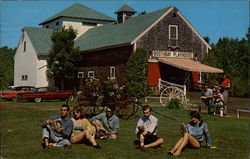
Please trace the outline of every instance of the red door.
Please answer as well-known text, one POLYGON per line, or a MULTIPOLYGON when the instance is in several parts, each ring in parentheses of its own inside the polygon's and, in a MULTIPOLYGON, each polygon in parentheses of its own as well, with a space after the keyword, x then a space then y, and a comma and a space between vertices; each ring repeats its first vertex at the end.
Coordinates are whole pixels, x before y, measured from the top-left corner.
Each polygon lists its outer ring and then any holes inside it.
POLYGON ((158 62, 148 62, 148 85, 151 86, 158 86, 159 80, 161 78, 159 68, 158 62))

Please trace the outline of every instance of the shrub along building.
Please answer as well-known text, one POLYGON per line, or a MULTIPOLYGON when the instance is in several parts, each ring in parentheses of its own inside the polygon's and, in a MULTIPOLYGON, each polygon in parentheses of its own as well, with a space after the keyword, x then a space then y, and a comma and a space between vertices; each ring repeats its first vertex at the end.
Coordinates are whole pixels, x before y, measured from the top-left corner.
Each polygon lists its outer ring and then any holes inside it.
MULTIPOLYGON (((42 56, 45 60, 43 64, 46 64, 46 56, 50 48, 51 44, 49 37, 52 32, 54 27, 66 26, 70 25, 80 33, 75 41, 75 46, 79 46, 83 59, 82 64, 77 75, 79 87, 86 78, 94 77, 104 81, 108 77, 117 79, 120 86, 125 83, 125 75, 127 63, 131 54, 138 48, 142 48, 148 52, 148 85, 153 87, 157 86, 160 79, 179 84, 187 84, 194 83, 201 80, 199 75, 203 72, 223 72, 223 70, 211 67, 200 63, 211 47, 183 16, 176 7, 171 7, 165 8, 138 16, 133 15, 137 12, 126 4, 114 13, 117 14, 117 20, 115 20, 79 4, 76 4, 50 18, 41 24, 44 28, 25 28, 23 32, 27 32, 26 36, 31 38, 33 35, 47 31, 46 35, 37 36, 30 40, 31 46, 36 47, 35 44, 40 40, 48 42, 43 44, 37 48, 44 48, 41 52, 45 56, 42 56), (80 11, 83 15, 87 15, 90 17, 77 17, 80 11), (87 9, 93 12, 85 13, 87 9), (35 31, 32 35, 30 30, 35 31), (71 21, 67 24, 65 21, 71 21), (74 8, 81 8, 80 10, 74 8)), ((21 52, 24 45, 23 40, 19 44, 16 55, 21 52)), ((15 68, 16 70, 16 63, 22 63, 15 58, 15 68)), ((16 77, 18 73, 15 71, 15 79, 19 77, 16 77)), ((39 50, 36 53, 39 58, 39 50)), ((42 75, 46 79, 46 74, 42 75)), ((28 83, 24 85, 29 85, 28 83)))

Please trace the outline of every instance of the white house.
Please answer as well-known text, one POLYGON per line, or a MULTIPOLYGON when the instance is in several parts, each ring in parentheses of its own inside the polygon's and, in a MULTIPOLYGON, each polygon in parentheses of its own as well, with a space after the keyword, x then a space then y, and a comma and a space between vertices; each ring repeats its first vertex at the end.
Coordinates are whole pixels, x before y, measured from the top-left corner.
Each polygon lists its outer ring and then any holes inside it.
POLYGON ((54 29, 59 27, 63 27, 67 28, 71 26, 77 31, 77 38, 83 34, 90 29, 96 27, 101 26, 104 24, 114 22, 112 18, 78 3, 77 3, 51 17, 39 24, 42 25, 42 28, 28 27, 23 28, 22 31, 23 32, 16 51, 14 58, 14 86, 32 86, 39 87, 53 85, 53 80, 49 80, 46 76, 47 64, 47 57, 50 47, 52 43, 50 37, 54 29))

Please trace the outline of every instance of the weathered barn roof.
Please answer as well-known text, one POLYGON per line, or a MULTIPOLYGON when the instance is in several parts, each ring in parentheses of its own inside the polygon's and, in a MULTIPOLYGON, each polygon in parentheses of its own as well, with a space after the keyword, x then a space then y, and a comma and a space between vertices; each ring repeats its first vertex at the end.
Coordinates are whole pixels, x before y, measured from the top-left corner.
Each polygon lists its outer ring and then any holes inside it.
MULTIPOLYGON (((162 9, 153 12, 138 16, 132 18, 127 20, 123 23, 118 24, 116 23, 109 23, 102 26, 92 28, 79 37, 75 42, 75 46, 79 46, 81 52, 88 52, 105 49, 131 45, 133 44, 142 36, 156 24, 159 20, 170 12, 174 7, 170 7, 162 9)), ((51 46, 50 36, 54 30, 45 28, 31 28, 28 30, 30 38, 32 38, 32 42, 35 49, 39 54, 47 55, 49 51, 51 46)), ((196 32, 199 37, 210 47, 198 33, 196 32)), ((73 6, 77 8, 78 4, 73 6)), ((66 14, 66 11, 62 11, 62 12, 66 14)), ((191 28, 193 27, 189 24, 191 28)), ((55 17, 57 16, 52 16, 55 17)))
MULTIPOLYGON (((120 24, 112 23, 91 29, 84 34, 76 40, 75 45, 80 47, 80 51, 84 51, 99 50, 105 48, 109 48, 126 45, 130 45, 133 40, 137 37, 165 13, 171 8, 166 8, 164 9, 158 10, 154 12, 139 16, 131 18, 120 24)), ((26 30, 33 46, 37 52, 40 56, 41 54, 46 55, 49 51, 52 44, 50 37, 54 29, 44 28, 25 27, 24 30, 26 30)))
POLYGON ((89 8, 85 6, 78 3, 75 4, 70 7, 66 9, 51 17, 39 24, 40 25, 42 25, 51 21, 58 18, 63 17, 67 17, 83 19, 91 19, 107 21, 113 22, 116 21, 112 18, 99 12, 89 8))
POLYGON ((125 4, 126 5, 124 5, 119 9, 115 12, 115 14, 121 12, 127 12, 136 13, 136 11, 132 8, 129 6, 125 4))
POLYGON ((52 35, 53 31, 53 29, 45 28, 39 28, 29 27, 25 27, 23 30, 27 32, 29 38, 36 52, 40 55, 47 55, 51 47, 52 43, 50 36, 52 35))
POLYGON ((170 8, 165 8, 154 12, 145 14, 140 16, 137 16, 127 20, 123 23, 117 24, 114 23, 105 25, 91 29, 85 33, 76 40, 75 45, 80 47, 80 51, 85 51, 100 50, 106 48, 111 48, 119 46, 124 46, 132 43, 133 39, 134 40, 142 33, 152 25, 165 13, 171 8, 169 7, 170 8))

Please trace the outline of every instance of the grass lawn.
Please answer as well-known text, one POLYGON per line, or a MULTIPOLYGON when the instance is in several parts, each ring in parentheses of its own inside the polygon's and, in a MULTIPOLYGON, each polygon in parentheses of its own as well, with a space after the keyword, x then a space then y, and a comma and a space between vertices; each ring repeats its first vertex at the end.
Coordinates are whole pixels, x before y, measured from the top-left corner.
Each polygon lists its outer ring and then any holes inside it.
MULTIPOLYGON (((73 145, 71 149, 59 148, 53 148, 46 151, 43 151, 40 145, 41 141, 41 130, 40 123, 51 116, 59 113, 60 105, 66 102, 17 103, 13 102, 1 102, 1 158, 22 159, 42 159, 46 158, 59 159, 78 159, 82 158, 93 159, 158 159, 174 158, 171 156, 167 155, 168 150, 173 146, 181 136, 178 123, 183 122, 189 122, 190 120, 187 110, 172 110, 160 107, 155 107, 154 110, 168 116, 177 119, 173 121, 165 118, 155 113, 154 114, 159 120, 159 136, 163 138, 166 141, 161 148, 155 149, 151 149, 144 151, 136 150, 132 142, 137 139, 134 133, 135 131, 135 126, 141 114, 141 110, 138 111, 134 119, 126 120, 120 120, 120 125, 121 129, 117 141, 100 140, 96 140, 103 148, 98 150, 82 144, 77 145, 73 145)), ((201 114, 202 118, 208 123, 210 132, 212 139, 212 145, 217 147, 217 149, 208 149, 203 147, 197 150, 187 149, 177 158, 220 158, 239 158, 246 159, 250 157, 249 119, 222 118, 217 116, 210 116, 205 114, 201 114)), ((205 146, 205 141, 201 144, 205 146)))

